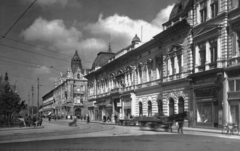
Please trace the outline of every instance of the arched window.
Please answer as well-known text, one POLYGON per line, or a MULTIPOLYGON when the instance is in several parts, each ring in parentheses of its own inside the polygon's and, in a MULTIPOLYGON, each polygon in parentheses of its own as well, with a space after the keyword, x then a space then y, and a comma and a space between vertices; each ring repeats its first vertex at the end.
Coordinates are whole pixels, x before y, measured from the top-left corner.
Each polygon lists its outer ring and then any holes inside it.
POLYGON ((184 111, 184 100, 181 96, 178 101, 178 111, 179 113, 183 113, 184 111))
POLYGON ((139 116, 143 115, 143 113, 142 102, 139 102, 139 116))
POLYGON ((80 79, 80 74, 77 74, 77 78, 80 79))
POLYGON ((169 101, 169 116, 174 114, 174 102, 173 98, 170 98, 169 101))
POLYGON ((162 100, 158 100, 158 115, 163 115, 163 104, 162 100))
POLYGON ((152 105, 151 101, 148 101, 148 116, 151 117, 152 115, 152 105))

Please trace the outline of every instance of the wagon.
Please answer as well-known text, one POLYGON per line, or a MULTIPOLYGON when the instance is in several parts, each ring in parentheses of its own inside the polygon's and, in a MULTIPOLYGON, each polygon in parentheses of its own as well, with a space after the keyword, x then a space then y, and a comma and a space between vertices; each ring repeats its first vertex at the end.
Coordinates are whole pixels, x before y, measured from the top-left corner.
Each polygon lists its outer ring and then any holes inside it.
POLYGON ((152 130, 156 131, 160 130, 171 131, 172 133, 172 126, 173 126, 175 121, 182 120, 187 117, 187 112, 183 112, 183 113, 176 114, 169 116, 161 116, 145 117, 146 116, 139 117, 135 117, 133 120, 137 122, 140 127, 141 130, 152 130))

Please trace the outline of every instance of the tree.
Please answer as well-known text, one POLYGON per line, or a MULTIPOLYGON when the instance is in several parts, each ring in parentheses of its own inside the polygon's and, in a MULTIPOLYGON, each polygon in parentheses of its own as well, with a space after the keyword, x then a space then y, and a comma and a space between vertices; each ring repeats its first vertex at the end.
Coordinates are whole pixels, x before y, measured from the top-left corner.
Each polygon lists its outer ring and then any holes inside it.
POLYGON ((4 119, 4 123, 11 124, 16 120, 15 118, 19 113, 22 110, 27 108, 27 104, 26 106, 25 101, 22 101, 19 95, 15 92, 13 90, 8 82, 6 82, 3 86, 0 92, 0 114, 3 118, 4 119))

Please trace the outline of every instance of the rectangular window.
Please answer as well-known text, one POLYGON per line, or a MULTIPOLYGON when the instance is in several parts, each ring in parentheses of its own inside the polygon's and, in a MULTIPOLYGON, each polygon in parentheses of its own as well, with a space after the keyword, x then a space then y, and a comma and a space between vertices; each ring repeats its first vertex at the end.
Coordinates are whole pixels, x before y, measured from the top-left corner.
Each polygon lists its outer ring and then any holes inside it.
POLYGON ((217 48, 217 41, 215 41, 215 42, 211 44, 211 49, 210 47, 211 55, 211 63, 218 61, 217 60, 217 51, 218 53, 217 48))
POLYGON ((237 79, 236 82, 236 91, 240 91, 240 79, 237 79))
POLYGON ((232 92, 234 91, 234 80, 230 80, 228 81, 229 83, 229 91, 232 92))
POLYGON ((180 74, 182 71, 182 55, 178 55, 177 58, 178 58, 178 62, 179 72, 180 74))
POLYGON ((240 1, 240 0, 230 0, 231 5, 230 3, 229 7, 230 9, 239 7, 240 1))
POLYGON ((240 32, 236 32, 238 33, 234 32, 232 38, 232 56, 234 57, 235 56, 239 56, 240 41, 239 39, 240 35, 240 32))
POLYGON ((175 74, 175 70, 174 65, 175 61, 174 63, 174 58, 175 57, 171 58, 171 65, 172 71, 172 75, 175 74))
POLYGON ((204 66, 205 64, 206 57, 205 53, 206 55, 206 51, 207 50, 203 49, 199 51, 200 55, 200 66, 204 66))
POLYGON ((207 18, 207 7, 206 2, 202 2, 200 5, 200 13, 201 19, 201 23, 205 22, 207 18))
POLYGON ((218 12, 218 0, 212 0, 211 7, 211 16, 212 18, 217 16, 218 12))

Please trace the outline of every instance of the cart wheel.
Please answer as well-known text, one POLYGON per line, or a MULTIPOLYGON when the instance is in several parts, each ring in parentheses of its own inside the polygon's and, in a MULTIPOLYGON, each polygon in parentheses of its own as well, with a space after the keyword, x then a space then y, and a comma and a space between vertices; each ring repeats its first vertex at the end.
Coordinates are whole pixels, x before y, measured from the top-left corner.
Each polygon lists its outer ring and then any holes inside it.
POLYGON ((229 130, 227 126, 224 126, 222 130, 223 135, 224 134, 227 134, 229 130))
POLYGON ((232 130, 232 134, 234 135, 238 135, 239 133, 239 129, 236 127, 235 126, 232 130))

